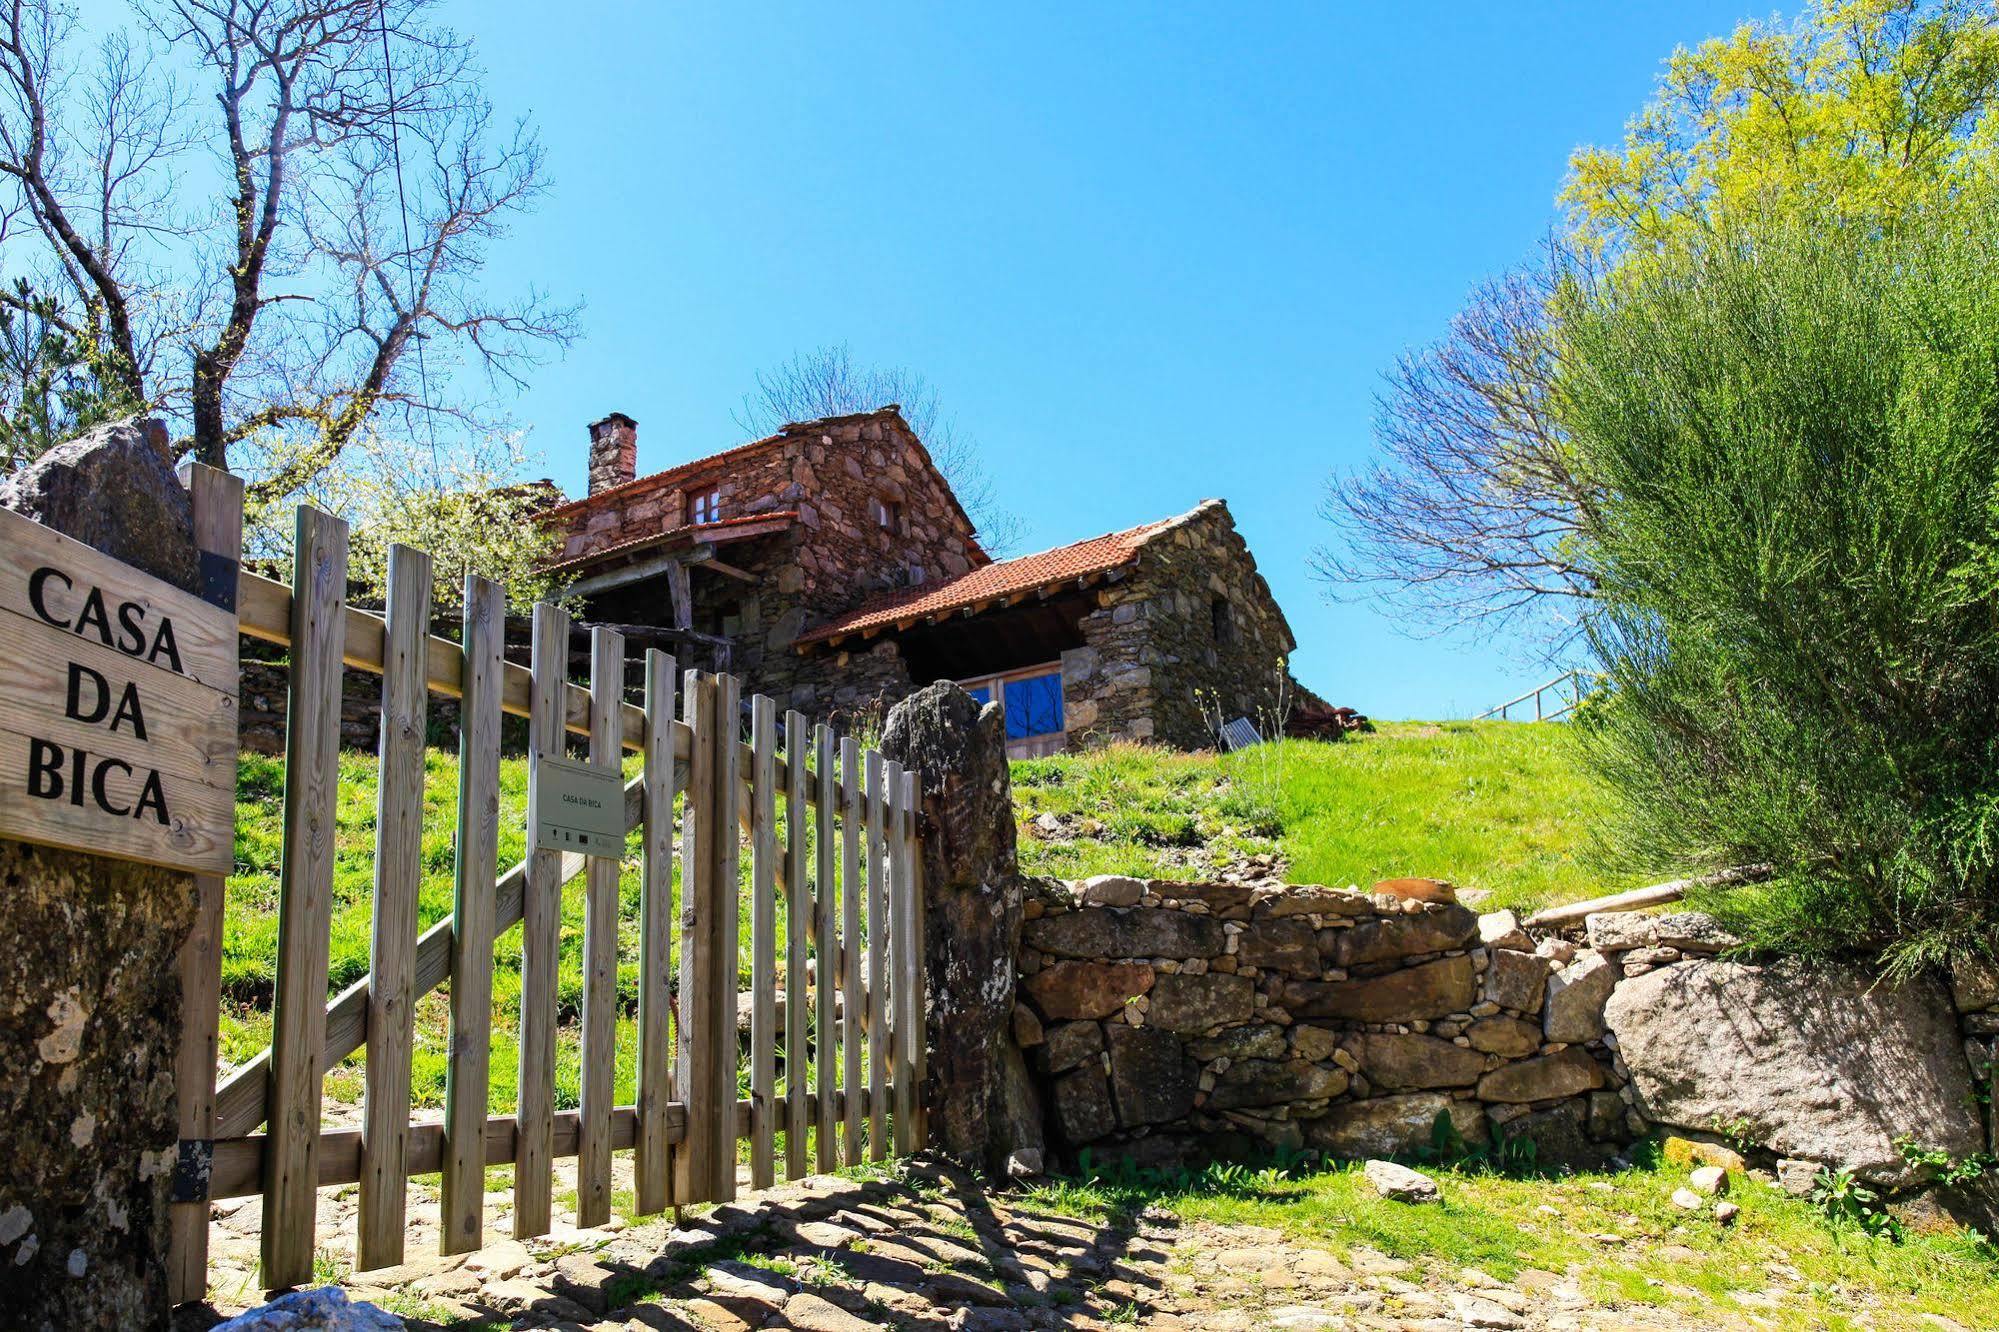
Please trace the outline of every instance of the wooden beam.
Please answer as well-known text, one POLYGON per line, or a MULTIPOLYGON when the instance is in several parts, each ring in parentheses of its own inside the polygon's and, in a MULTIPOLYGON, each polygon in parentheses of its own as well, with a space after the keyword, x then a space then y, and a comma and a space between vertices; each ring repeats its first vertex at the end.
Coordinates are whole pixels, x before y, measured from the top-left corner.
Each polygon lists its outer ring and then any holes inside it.
POLYGON ((1754 865, 1733 868, 1702 876, 1674 880, 1579 902, 1548 908, 1527 918, 1522 924, 1536 927, 1568 924, 1580 921, 1592 914, 1629 912, 1678 901, 1694 888, 1729 886, 1766 880, 1774 873, 1769 865, 1754 865))
POLYGON ((761 581, 758 576, 748 571, 715 558, 710 557, 700 561, 702 566, 731 578, 754 584, 761 581))
POLYGON ((675 567, 681 568, 683 578, 686 565, 702 562, 713 555, 714 546, 700 543, 687 551, 653 556, 622 567, 580 578, 564 587, 565 595, 588 596, 650 579, 665 574, 671 581, 675 567))
MULTIPOLYGON (((265 1135, 256 1134, 216 1142, 210 1192, 213 1201, 256 1195, 262 1191, 265 1135)), ((319 1188, 354 1183, 360 1178, 361 1129, 332 1129, 320 1134, 316 1181, 319 1188)), ((433 1120, 410 1124, 407 1157, 412 1175, 441 1170, 443 1155, 443 1123, 433 1120)), ((488 1117, 485 1133, 485 1159, 487 1166, 515 1164, 519 1156, 515 1122, 511 1116, 488 1117)), ((554 1159, 575 1158, 579 1147, 579 1112, 561 1110, 555 1115, 554 1159)), ((614 1150, 628 1150, 636 1144, 636 1108, 627 1104, 611 1111, 611 1142, 614 1150)), ((665 1107, 665 1141, 674 1145, 686 1140, 686 1103, 676 1100, 665 1107)), ((742 1138, 750 1135, 751 1101, 739 1098, 735 1103, 733 1137, 742 1138)), ((773 1103, 774 1129, 788 1133, 790 1108, 781 1100, 773 1103)), ((857 1112, 866 1116, 873 1111, 866 1088, 856 1092, 857 1112)), ((834 1093, 834 1114, 844 1114, 847 1101, 845 1092, 834 1093)), ((894 1101, 894 1085, 886 1089, 885 1100, 894 1101)))

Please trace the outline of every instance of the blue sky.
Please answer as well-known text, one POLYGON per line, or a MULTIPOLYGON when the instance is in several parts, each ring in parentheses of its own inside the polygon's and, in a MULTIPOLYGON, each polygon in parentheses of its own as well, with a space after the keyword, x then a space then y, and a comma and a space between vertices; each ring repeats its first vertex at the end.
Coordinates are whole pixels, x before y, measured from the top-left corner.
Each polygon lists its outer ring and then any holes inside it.
POLYGON ((1663 56, 1743 18, 1740 3, 1357 6, 522 4, 449 5, 448 19, 476 36, 501 111, 535 116, 548 149, 555 189, 496 257, 491 280, 503 290, 530 283, 586 302, 583 338, 512 406, 550 474, 581 492, 586 422, 615 409, 639 419, 642 472, 726 446, 741 436, 731 418, 756 371, 804 349, 844 340, 858 359, 922 372, 982 451, 1032 550, 1181 511, 1208 495, 1226 497, 1300 640, 1293 667, 1319 693, 1380 717, 1468 715, 1551 674, 1522 644, 1407 638, 1386 606, 1328 603, 1306 560, 1332 534, 1314 513, 1329 474, 1366 459, 1379 375, 1403 349, 1435 339, 1474 282, 1530 254, 1550 223, 1567 155, 1578 143, 1611 141, 1648 95, 1663 56))

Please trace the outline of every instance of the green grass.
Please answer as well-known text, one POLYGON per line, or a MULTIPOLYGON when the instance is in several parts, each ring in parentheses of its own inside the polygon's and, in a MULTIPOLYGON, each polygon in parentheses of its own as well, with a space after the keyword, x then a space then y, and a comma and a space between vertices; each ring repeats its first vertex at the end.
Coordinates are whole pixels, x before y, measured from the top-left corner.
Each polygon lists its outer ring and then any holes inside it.
POLYGON ((1029 1192, 1029 1203, 1083 1219, 1128 1218, 1146 1206, 1161 1207, 1190 1222, 1272 1227, 1294 1241, 1346 1257, 1361 1247, 1430 1267, 1476 1268, 1507 1282, 1526 1269, 1578 1274, 1586 1294, 1599 1305, 1651 1305, 1698 1317, 1713 1309, 1760 1314, 1775 1329, 1929 1328, 1920 1315, 1939 1314, 1968 1327, 1986 1326, 1999 1301, 1999 1251, 1974 1233, 1953 1227, 1911 1232, 1900 1243, 1831 1224, 1812 1207, 1771 1187, 1737 1178, 1729 1196, 1743 1209, 1732 1225, 1675 1208, 1669 1195, 1684 1183, 1684 1171, 1652 1159, 1622 1173, 1524 1178, 1424 1166, 1442 1185, 1443 1202, 1422 1206, 1384 1201, 1364 1183, 1358 1165, 1295 1176, 1234 1166, 1140 1182, 1111 1171, 1110 1181, 1056 1181, 1029 1192), (1748 1309, 1730 1297, 1771 1290, 1778 1269, 1793 1269, 1777 1309, 1748 1309))
POLYGON ((1282 854, 1289 880, 1342 886, 1404 876, 1437 877, 1493 893, 1486 905, 1528 908, 1615 891, 1639 881, 1609 881, 1590 872, 1578 859, 1588 787, 1569 755, 1560 723, 1400 722, 1332 744, 1290 740, 1222 756, 1127 745, 1016 762, 1013 771, 1025 871, 1072 878, 1107 872, 1183 880, 1262 851, 1282 854), (1043 814, 1057 815, 1065 827, 1054 840, 1038 834, 1035 821, 1043 814), (1208 847, 1209 860, 1191 853, 1208 847))
MULTIPOLYGON (((1391 723, 1338 744, 1282 742, 1223 757, 1125 745, 1013 764, 1024 869, 1074 878, 1106 871, 1187 880, 1256 854, 1280 854, 1292 880, 1343 885, 1402 875, 1427 875, 1493 891, 1492 905, 1534 906, 1628 886, 1594 879, 1575 860, 1584 790, 1553 725, 1493 723, 1391 723), (1042 814, 1061 816, 1064 834, 1053 841, 1035 833, 1042 814)), ((268 1044, 275 967, 282 830, 283 763, 274 757, 246 756, 239 766, 235 872, 227 893, 223 953, 222 1056, 239 1064, 268 1044)), ((340 759, 328 994, 336 993, 368 974, 375 842, 376 760, 353 752, 340 759)), ((419 927, 427 927, 451 912, 457 761, 449 752, 427 755, 419 927)), ((617 1096, 629 1102, 634 1084, 640 861, 636 834, 621 865, 617 1096)), ((575 1105, 581 1061, 572 1023, 581 1005, 582 879, 563 891, 558 1001, 566 1036, 558 1045, 557 1100, 565 1108, 575 1105)), ((521 931, 516 925, 497 941, 493 995, 492 1107, 501 1114, 514 1104, 521 931)), ((448 1041, 448 986, 417 1003, 412 1095, 419 1110, 442 1106, 448 1041)), ((512 866, 525 852, 526 762, 510 758, 500 770, 500 865, 512 866)), ((328 1072, 328 1089, 340 1099, 359 1099, 363 1066, 358 1053, 328 1072)), ((743 894, 741 981, 748 984, 748 893, 743 894)))
MULTIPOLYGON (((239 764, 235 870, 225 898, 220 1047, 224 1060, 239 1065, 269 1044, 275 976, 283 814, 283 762, 275 757, 245 756, 239 764)), ((378 764, 372 755, 345 753, 340 761, 329 954, 329 997, 366 976, 369 968, 378 764)), ((457 757, 433 750, 427 755, 418 919, 420 931, 452 912, 457 757)), ((641 871, 639 836, 629 838, 620 874, 617 1052, 614 1082, 620 1104, 634 1100, 641 871)), ((579 1096, 581 1055, 575 1025, 582 1001, 583 876, 566 884, 561 903, 556 1106, 574 1109, 579 1096)), ((490 1106, 494 1114, 512 1110, 516 1100, 521 933, 517 924, 496 940, 493 984, 490 1106)), ((442 1108, 448 1055, 449 982, 416 1003, 411 1100, 419 1111, 442 1108)), ((500 769, 499 865, 505 869, 525 854, 527 775, 525 759, 507 759, 500 769)), ((338 1100, 359 1101, 365 1060, 358 1051, 327 1072, 327 1090, 338 1100)), ((746 848, 742 860, 745 889, 739 896, 740 982, 746 989, 750 972, 748 878, 751 860, 746 848)), ((781 897, 777 905, 778 971, 781 977, 786 908, 781 897)), ((637 775, 638 759, 627 759, 627 776, 637 775)), ((677 916, 679 885, 676 873, 673 908, 677 916)))

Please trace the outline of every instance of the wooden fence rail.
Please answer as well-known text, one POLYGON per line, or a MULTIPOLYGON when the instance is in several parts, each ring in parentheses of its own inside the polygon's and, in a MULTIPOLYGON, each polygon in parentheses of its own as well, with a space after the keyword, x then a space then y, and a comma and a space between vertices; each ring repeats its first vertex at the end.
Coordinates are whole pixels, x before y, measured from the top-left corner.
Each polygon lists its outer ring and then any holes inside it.
MULTIPOLYGON (((751 698, 745 739, 735 678, 686 671, 658 649, 644 653, 644 704, 624 702, 625 640, 612 628, 593 631, 588 683, 567 679, 568 616, 557 606, 536 606, 531 666, 503 660, 505 590, 485 579, 466 580, 462 643, 430 633, 431 559, 401 546, 391 553, 386 614, 376 617, 346 604, 346 525, 301 508, 292 586, 244 573, 237 598, 242 632, 290 649, 273 1044, 216 1086, 214 1015, 221 967, 221 881, 183 952, 182 1159, 207 1160, 206 1188, 177 1198, 171 1283, 176 1302, 204 1295, 208 1201, 262 1194, 262 1284, 274 1288, 311 1280, 318 1188, 358 1181, 356 1265, 363 1270, 406 1261, 408 1178, 441 1173, 440 1250, 461 1253, 487 1242, 486 1168, 513 1166, 513 1234, 542 1235, 554 1224, 554 1161, 577 1160, 576 1224, 609 1220, 613 1153, 633 1151, 637 1211, 733 1198, 743 1140, 749 1185, 760 1188, 784 1179, 916 1149, 923 1141, 923 1013, 918 776, 762 697, 751 698), (633 1104, 616 1105, 621 854, 576 853, 547 845, 530 810, 526 858, 503 873, 498 864, 502 714, 527 718, 530 769, 562 761, 580 737, 593 769, 617 773, 629 751, 642 767, 623 787, 621 828, 639 832, 636 1082, 633 1104), (383 677, 369 976, 328 1000, 342 674, 351 668, 383 677), (452 913, 419 931, 426 708, 433 694, 460 700, 452 913), (490 1105, 495 938, 522 926, 517 1092, 510 1115, 490 1105), (449 982, 449 1048, 443 1118, 412 1118, 411 1069, 417 1001, 449 982), (582 875, 581 1021, 572 1039, 557 1026, 563 887, 582 875), (365 1118, 358 1130, 321 1127, 323 1074, 365 1049, 365 1118), (576 1108, 558 1109, 557 1056, 566 1038, 579 1045, 576 1108), (736 1000, 746 962, 750 1016, 746 1099, 736 1000), (748 939, 737 939, 746 892, 748 939)), ((218 537, 233 554, 241 530, 218 537)))

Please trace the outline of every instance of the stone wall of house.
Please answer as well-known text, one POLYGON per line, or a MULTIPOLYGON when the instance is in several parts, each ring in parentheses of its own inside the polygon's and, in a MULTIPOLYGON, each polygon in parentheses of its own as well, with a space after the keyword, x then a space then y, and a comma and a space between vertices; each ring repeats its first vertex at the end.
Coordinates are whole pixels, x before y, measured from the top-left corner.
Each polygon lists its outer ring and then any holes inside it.
POLYGON ((1557 939, 1535 946, 1508 911, 1481 916, 1454 902, 1314 887, 1149 881, 1105 876, 1073 885, 1043 881, 1027 900, 1014 1030, 1040 1080, 1058 1151, 1153 1161, 1303 1147, 1345 1157, 1411 1153, 1429 1147, 1439 1114, 1446 1114, 1466 1144, 1488 1141, 1494 1133, 1531 1135, 1543 1158, 1601 1164, 1640 1130, 1604 1036, 1603 1009, 1615 974, 1603 958, 1557 939))
POLYGON ((1107 739, 1149 740, 1190 749, 1214 745, 1216 721, 1249 716, 1267 734, 1277 733, 1288 656, 1296 642, 1224 503, 1210 500, 1143 548, 1135 571, 1103 587, 1098 606, 1081 622, 1086 645, 1062 654, 1068 728, 1085 742, 1107 739))
MULTIPOLYGON (((954 576, 985 560, 972 528, 922 444, 895 409, 788 426, 769 443, 723 453, 698 467, 639 481, 563 517, 570 526, 564 549, 565 559, 658 533, 685 522, 690 497, 719 491, 722 517, 793 511, 798 520, 789 533, 727 544, 721 557, 753 577, 749 582, 694 567, 690 581, 694 628, 732 639, 732 667, 754 689, 821 721, 879 709, 908 693, 914 684, 895 646, 880 642, 860 651, 798 654, 791 648, 799 633, 879 592, 954 576), (882 526, 876 504, 888 505, 893 524, 882 526)), ((601 618, 633 623, 671 623, 671 610, 662 587, 609 593, 591 608, 601 618)))
POLYGON ((894 409, 786 426, 771 442, 743 446, 698 464, 641 479, 556 516, 566 527, 562 559, 570 559, 685 525, 693 496, 720 492, 720 515, 725 519, 770 512, 796 511, 799 520, 786 563, 797 569, 779 592, 818 618, 853 608, 871 592, 963 574, 984 559, 971 526, 922 444, 894 409), (876 500, 893 506, 894 525, 883 527, 874 510, 876 500))

